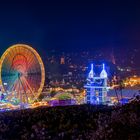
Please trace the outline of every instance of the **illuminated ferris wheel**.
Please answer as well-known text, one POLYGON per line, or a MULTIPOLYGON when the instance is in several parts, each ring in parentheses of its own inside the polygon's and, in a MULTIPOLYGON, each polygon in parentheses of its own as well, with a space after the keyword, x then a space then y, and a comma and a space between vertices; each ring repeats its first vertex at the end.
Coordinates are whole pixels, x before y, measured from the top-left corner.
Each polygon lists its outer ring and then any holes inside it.
POLYGON ((45 80, 45 72, 43 63, 41 58, 37 52, 31 47, 27 45, 23 44, 16 44, 7 49, 3 55, 2 55, 0 63, 0 84, 2 84, 4 91, 7 92, 7 99, 10 100, 14 98, 19 100, 20 102, 24 103, 28 103, 33 101, 37 99, 41 92, 43 88, 45 80))

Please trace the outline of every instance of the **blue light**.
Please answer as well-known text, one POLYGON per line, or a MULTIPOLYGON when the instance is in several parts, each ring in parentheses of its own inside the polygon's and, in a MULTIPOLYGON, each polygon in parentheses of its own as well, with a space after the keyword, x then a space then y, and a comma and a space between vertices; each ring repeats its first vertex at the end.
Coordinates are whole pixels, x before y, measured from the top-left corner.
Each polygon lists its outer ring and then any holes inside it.
POLYGON ((91 64, 91 68, 87 78, 87 83, 84 87, 86 88, 86 103, 93 104, 105 104, 107 100, 106 96, 107 94, 108 89, 107 82, 107 72, 105 70, 105 64, 101 65, 103 66, 100 75, 96 76, 98 75, 95 75, 93 66, 95 65, 91 64))
POLYGON ((105 64, 103 62, 103 70, 105 70, 105 64))
POLYGON ((105 64, 103 64, 103 68, 101 74, 100 72, 100 77, 103 78, 107 78, 108 77, 107 73, 105 69, 105 64))
POLYGON ((91 70, 93 70, 93 64, 91 64, 91 70))
POLYGON ((88 78, 93 78, 94 77, 93 64, 91 64, 91 69, 88 75, 88 78))

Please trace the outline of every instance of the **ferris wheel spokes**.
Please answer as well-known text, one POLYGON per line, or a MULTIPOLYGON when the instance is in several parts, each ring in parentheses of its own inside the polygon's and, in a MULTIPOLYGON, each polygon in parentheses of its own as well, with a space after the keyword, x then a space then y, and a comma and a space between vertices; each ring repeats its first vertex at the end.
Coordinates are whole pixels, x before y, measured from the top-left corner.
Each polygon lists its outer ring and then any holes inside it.
POLYGON ((21 44, 16 44, 18 45, 14 45, 7 50, 2 56, 0 63, 0 74, 1 72, 0 79, 0 83, 2 83, 6 82, 8 86, 4 87, 4 86, 2 87, 6 90, 10 90, 8 91, 11 92, 11 96, 9 95, 10 99, 12 95, 14 97, 15 97, 21 101, 19 102, 27 102, 27 103, 31 100, 33 101, 37 99, 43 88, 45 79, 45 72, 43 63, 39 55, 34 49, 27 45, 21 44), (16 94, 13 95, 12 92, 16 94))

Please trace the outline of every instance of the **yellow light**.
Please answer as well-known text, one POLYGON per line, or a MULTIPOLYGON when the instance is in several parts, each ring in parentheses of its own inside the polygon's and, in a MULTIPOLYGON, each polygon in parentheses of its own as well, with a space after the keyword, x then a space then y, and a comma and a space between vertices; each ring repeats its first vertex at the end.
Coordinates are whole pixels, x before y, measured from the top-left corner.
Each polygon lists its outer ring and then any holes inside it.
MULTIPOLYGON (((37 52, 36 50, 29 46, 24 44, 18 44, 14 45, 10 47, 5 51, 0 60, 0 85, 3 85, 2 80, 2 75, 1 75, 3 63, 8 54, 12 51, 11 50, 15 49, 17 47, 23 47, 29 49, 32 53, 33 51, 33 53, 36 57, 39 63, 41 70, 41 82, 40 86, 38 90, 38 92, 36 96, 37 98, 39 96, 43 89, 45 81, 45 70, 43 62, 41 58, 37 52)), ((4 87, 2 86, 3 91, 4 89, 4 87)))

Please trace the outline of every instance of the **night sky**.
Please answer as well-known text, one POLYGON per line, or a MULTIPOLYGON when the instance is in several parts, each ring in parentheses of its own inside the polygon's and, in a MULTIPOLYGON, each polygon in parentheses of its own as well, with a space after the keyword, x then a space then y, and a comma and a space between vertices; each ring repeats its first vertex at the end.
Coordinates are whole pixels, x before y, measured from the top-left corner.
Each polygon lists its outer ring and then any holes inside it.
POLYGON ((42 1, 35 1, 26 1, 22 2, 20 1, 0 3, 0 55, 4 52, 6 48, 16 43, 26 43, 32 46, 42 53, 48 50, 55 49, 59 51, 68 50, 66 51, 83 50, 89 48, 94 48, 105 47, 107 48, 112 47, 116 48, 123 47, 140 47, 140 2, 135 3, 134 1, 129 2, 127 1, 113 1, 115 0, 107 1, 98 1, 100 0, 89 2, 88 1, 82 2, 83 1, 77 2, 60 2, 59 0, 55 1, 52 0, 44 2, 42 1))

